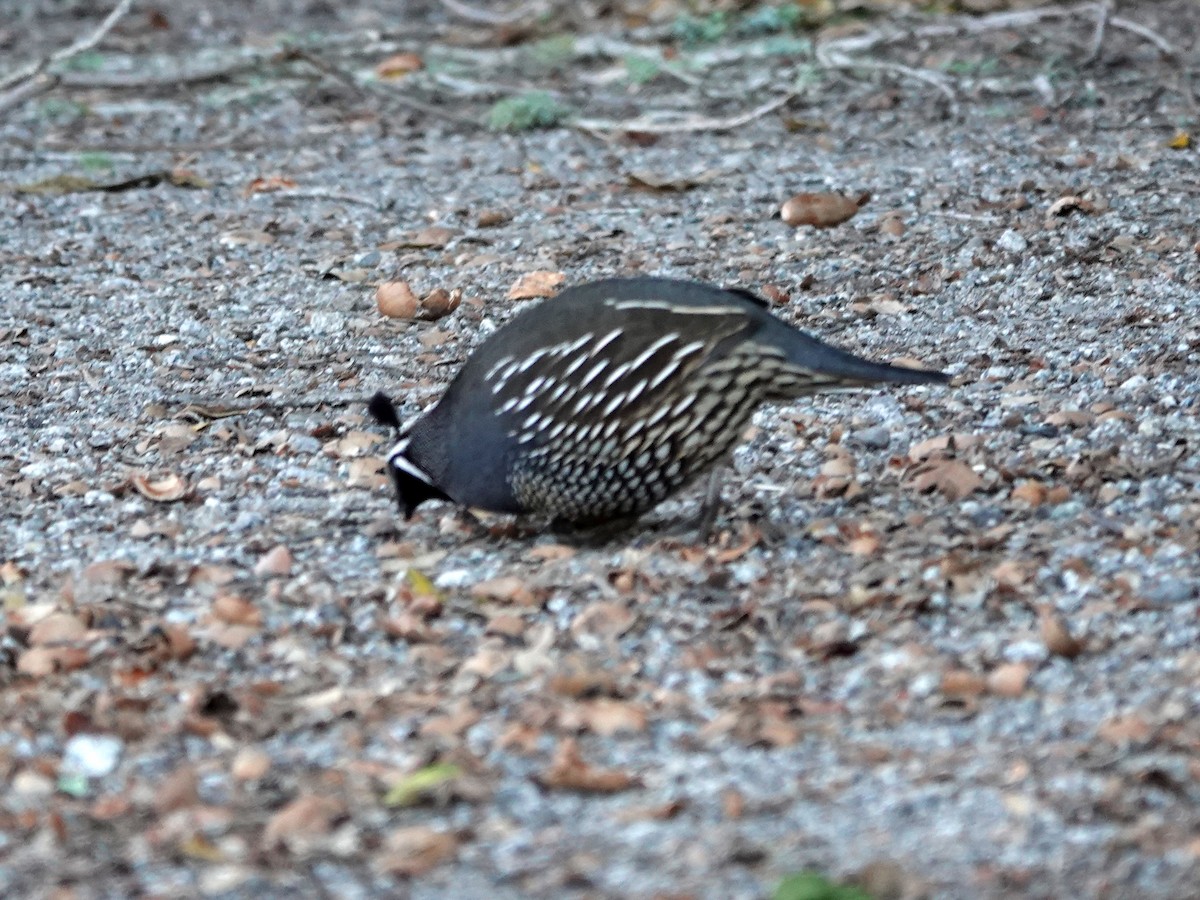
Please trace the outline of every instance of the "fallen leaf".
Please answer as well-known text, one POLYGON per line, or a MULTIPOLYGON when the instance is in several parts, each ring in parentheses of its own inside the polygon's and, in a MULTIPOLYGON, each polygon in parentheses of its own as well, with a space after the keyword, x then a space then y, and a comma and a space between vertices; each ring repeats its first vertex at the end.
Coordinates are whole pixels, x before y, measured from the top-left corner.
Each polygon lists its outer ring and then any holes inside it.
POLYGON ((214 599, 211 609, 213 615, 217 620, 230 625, 239 625, 256 628, 262 625, 262 613, 250 602, 237 594, 221 593, 214 599))
POLYGON ((30 630, 27 643, 33 647, 83 640, 87 632, 87 628, 81 620, 71 614, 59 612, 46 616, 35 623, 30 630))
POLYGON ((397 79, 420 70, 424 67, 423 60, 417 53, 405 52, 393 55, 377 63, 374 70, 377 78, 385 80, 397 79))
POLYGON ((72 646, 56 646, 54 647, 34 647, 22 652, 17 661, 17 672, 35 677, 40 677, 62 672, 74 671, 86 665, 90 656, 86 649, 72 646))
POLYGON ((383 806, 390 808, 400 808, 412 806, 434 799, 440 794, 446 796, 450 787, 462 774, 462 768, 451 763, 435 763, 417 770, 405 776, 391 786, 383 798, 383 806))
POLYGON ((582 759, 576 740, 569 738, 561 741, 549 768, 538 777, 538 781, 547 788, 573 790, 589 793, 613 793, 625 790, 637 784, 637 779, 620 771, 593 767, 582 759))
POLYGON ((512 219, 512 215, 509 211, 502 209, 485 209, 478 213, 476 221, 477 227, 496 227, 507 223, 512 219))
POLYGON ((1113 716, 1101 723, 1097 729, 1097 735, 1106 742, 1120 746, 1132 743, 1139 743, 1148 740, 1152 733, 1152 728, 1145 718, 1135 712, 1130 714, 1113 716))
POLYGON ((820 228, 827 228, 835 226, 852 218, 866 202, 870 201, 870 193, 864 193, 853 199, 842 194, 830 192, 800 193, 787 200, 780 209, 780 216, 786 224, 793 226, 808 225, 820 228))
POLYGON ((986 687, 986 682, 983 676, 971 671, 963 669, 954 669, 943 673, 940 686, 941 693, 949 698, 974 697, 982 694, 986 687))
POLYGON ((196 770, 192 765, 185 763, 156 782, 153 803, 155 812, 161 816, 173 811, 198 805, 199 800, 198 792, 199 782, 196 770))
POLYGON ((421 249, 441 249, 456 236, 456 232, 451 229, 440 226, 428 226, 417 231, 408 233, 398 238, 380 244, 379 249, 385 251, 416 248, 421 249))
POLYGON ((994 695, 1009 698, 1016 698, 1022 695, 1026 687, 1030 673, 1028 665, 1021 663, 1006 663, 998 666, 987 675, 987 689, 994 695))
POLYGON ((558 288, 565 280, 565 275, 558 272, 540 270, 524 274, 511 286, 506 298, 512 300, 519 300, 554 296, 558 288))
POLYGON ((383 851, 374 859, 375 868, 392 876, 411 877, 421 876, 454 856, 458 847, 458 839, 453 835, 425 826, 411 826, 396 829, 385 839, 383 851))
POLYGON ((1036 480, 1025 480, 1013 488, 1011 495, 1012 499, 1022 501, 1033 507, 1039 506, 1047 499, 1047 486, 1036 480))
POLYGON ((283 545, 276 545, 259 559, 254 568, 255 575, 280 576, 287 575, 291 572, 293 564, 293 558, 288 548, 283 545))
POLYGON ((911 446, 908 452, 908 458, 914 462, 920 462, 944 451, 951 451, 966 448, 978 443, 980 439, 978 435, 962 433, 954 433, 947 435, 942 435, 919 442, 911 446))
POLYGON ((150 480, 148 476, 141 473, 134 473, 130 478, 130 482, 136 491, 144 497, 155 502, 164 503, 173 502, 184 498, 189 494, 190 488, 186 480, 177 474, 170 474, 155 480, 150 480))
POLYGON ((1058 198, 1047 210, 1046 215, 1047 219, 1064 216, 1071 212, 1077 211, 1087 214, 1095 212, 1097 207, 1095 203, 1079 195, 1069 195, 1058 198))
POLYGON ((957 459, 929 460, 915 472, 911 480, 912 487, 920 493, 926 493, 936 489, 951 501, 959 501, 984 486, 982 478, 967 464, 957 459))
POLYGON ((379 312, 385 317, 410 319, 416 316, 419 306, 419 301, 407 283, 403 281, 382 282, 376 289, 376 301, 379 312))
POLYGON ((577 640, 582 636, 590 636, 603 639, 612 639, 620 636, 629 630, 636 621, 636 614, 623 604, 610 602, 599 602, 588 605, 573 620, 570 627, 571 633, 577 640))
POLYGON ((260 749, 252 747, 241 747, 235 755, 230 768, 231 775, 238 781, 253 781, 263 778, 271 769, 271 759, 268 753, 260 749))
POLYGON ((575 726, 605 737, 621 733, 638 733, 645 730, 647 723, 647 715, 644 708, 634 703, 606 698, 599 698, 582 702, 565 714, 559 724, 564 728, 575 726))
POLYGON ((1192 145, 1193 141, 1189 133, 1180 129, 1168 142, 1167 145, 1170 149, 1181 150, 1189 149, 1192 145))
POLYGON ((447 291, 441 288, 437 288, 429 293, 420 301, 419 306, 424 318, 434 320, 444 317, 458 308, 461 303, 462 295, 461 290, 447 291))
POLYGON ((262 193, 273 192, 295 188, 297 184, 292 178, 279 175, 255 178, 247 185, 243 192, 246 197, 256 193, 262 193))
POLYGON ((522 606, 531 606, 536 604, 536 598, 520 577, 514 576, 502 576, 477 583, 471 587, 470 592, 472 596, 481 599, 515 604, 522 606))
POLYGON ((1065 620, 1055 611, 1048 607, 1044 606, 1039 609, 1039 629, 1042 640, 1047 649, 1054 654, 1069 659, 1076 657, 1083 651, 1084 645, 1080 640, 1073 636, 1065 620))
POLYGON ((660 174, 645 170, 641 170, 629 172, 627 176, 628 182, 632 187, 665 192, 683 192, 716 180, 722 173, 717 169, 708 169, 692 175, 676 175, 660 174))
POLYGON ((335 798, 313 794, 303 794, 290 802, 272 816, 263 831, 263 843, 267 849, 287 849, 293 852, 301 852, 329 833, 337 821, 346 813, 343 804, 335 798))

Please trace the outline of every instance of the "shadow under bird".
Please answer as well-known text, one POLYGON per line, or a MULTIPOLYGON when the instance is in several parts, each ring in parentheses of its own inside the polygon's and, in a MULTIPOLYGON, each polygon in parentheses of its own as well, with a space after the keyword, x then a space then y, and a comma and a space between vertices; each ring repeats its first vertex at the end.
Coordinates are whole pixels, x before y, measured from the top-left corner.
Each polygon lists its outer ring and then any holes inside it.
MULTIPOLYGON (((822 342, 768 313, 766 302, 749 292, 663 278, 640 277, 604 280, 575 287, 516 316, 486 339, 466 362, 438 403, 416 420, 390 452, 387 465, 406 519, 425 501, 435 499, 496 512, 544 514, 569 524, 588 525, 633 517, 648 510, 708 470, 727 460, 757 408, 821 391, 854 388, 876 383, 943 384, 946 374, 870 362, 822 342)), ((381 391, 371 400, 370 411, 380 422, 401 428, 393 402, 381 391)))

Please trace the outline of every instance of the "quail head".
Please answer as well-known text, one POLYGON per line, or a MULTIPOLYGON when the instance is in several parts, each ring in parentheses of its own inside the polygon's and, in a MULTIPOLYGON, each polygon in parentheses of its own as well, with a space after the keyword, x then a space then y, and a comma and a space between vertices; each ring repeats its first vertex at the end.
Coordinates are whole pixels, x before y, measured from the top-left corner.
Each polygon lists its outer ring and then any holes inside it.
MULTIPOLYGON (((424 501, 437 499, 498 512, 545 514, 572 524, 593 524, 640 515, 729 456, 755 410, 764 403, 781 402, 819 391, 859 387, 873 383, 942 384, 946 374, 870 362, 822 342, 768 313, 765 302, 748 292, 671 279, 640 277, 604 280, 575 287, 515 317, 486 339, 465 363, 441 399, 405 432, 388 457, 388 468, 406 518, 424 501)), ((379 392, 369 406, 379 421, 400 427, 391 399, 379 392)))

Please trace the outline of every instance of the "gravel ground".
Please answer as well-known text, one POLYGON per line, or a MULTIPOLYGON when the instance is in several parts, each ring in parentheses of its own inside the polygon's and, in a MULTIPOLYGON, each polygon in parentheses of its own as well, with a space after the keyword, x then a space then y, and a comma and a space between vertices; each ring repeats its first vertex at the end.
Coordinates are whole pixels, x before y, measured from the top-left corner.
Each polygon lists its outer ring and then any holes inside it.
MULTIPOLYGON (((581 53, 586 42, 649 41, 643 34, 596 30, 580 42, 468 47, 480 35, 429 16, 396 40, 370 32, 388 20, 364 7, 339 14, 270 8, 255 24, 174 14, 166 32, 143 12, 129 19, 66 87, 9 111, 0 126, 0 490, 1 679, 0 891, 9 896, 483 896, 763 898, 788 873, 810 869, 866 884, 876 897, 1184 897, 1200 882, 1200 571, 1197 567, 1200 319, 1197 151, 1169 146, 1179 129, 1197 129, 1198 4, 1125 4, 1123 14, 1181 44, 1174 60, 1131 31, 1110 27, 1097 62, 1080 69, 1093 26, 1078 15, 967 35, 907 36, 863 56, 947 75, 958 110, 931 83, 893 71, 828 69, 740 38, 682 54, 704 63, 631 86, 621 56, 581 53), (473 346, 521 305, 507 290, 534 270, 563 272, 568 283, 638 271, 746 286, 773 296, 779 316, 873 359, 915 359, 955 374, 953 388, 867 391, 762 411, 736 457, 714 543, 696 543, 697 489, 665 504, 627 534, 578 538, 431 505, 401 522, 380 467, 390 436, 365 418, 365 397, 387 388, 411 415, 436 397, 473 346), (477 119, 514 85, 542 85, 585 117, 627 120, 653 109, 733 117, 800 83, 798 96, 736 128, 649 135, 568 127, 501 135, 405 107, 414 96, 477 119), (113 74, 153 75, 245 59, 272 43, 286 11, 290 35, 327 33, 314 48, 363 77, 396 46, 420 51, 427 70, 361 90, 299 60, 262 62, 188 85, 87 86, 113 74), (394 281, 464 292, 461 308, 435 323, 381 317, 374 285, 394 281), (797 191, 871 192, 858 216, 829 230, 787 227, 774 213, 797 191), (192 176, 118 191, 30 190, 64 173, 109 183, 181 168, 192 176)), ((79 34, 83 19, 13 16, 0 39, 25 54, 79 34)), ((901 22, 870 18, 829 38, 901 22)))

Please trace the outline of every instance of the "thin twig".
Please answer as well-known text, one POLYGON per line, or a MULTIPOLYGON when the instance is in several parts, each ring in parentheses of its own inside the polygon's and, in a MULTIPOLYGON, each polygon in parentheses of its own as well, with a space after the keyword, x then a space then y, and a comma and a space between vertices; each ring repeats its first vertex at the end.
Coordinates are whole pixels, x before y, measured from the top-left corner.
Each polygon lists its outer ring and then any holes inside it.
POLYGON ((55 87, 59 80, 58 76, 41 72, 0 95, 0 112, 24 102, 55 87))
POLYGON ((1157 47, 1163 55, 1170 59, 1177 59, 1179 55, 1174 46, 1155 31, 1139 23, 1120 17, 1112 17, 1109 22, 1111 27, 1127 31, 1140 37, 1157 47))
POLYGON ((748 111, 735 116, 722 118, 698 117, 679 121, 662 122, 644 117, 622 121, 587 119, 577 120, 570 124, 579 129, 588 132, 622 131, 655 134, 684 133, 705 131, 722 132, 738 128, 783 106, 797 95, 793 92, 788 92, 748 111))
POLYGON ((851 71, 858 70, 893 72, 900 75, 929 84, 938 89, 946 98, 951 116, 957 117, 959 113, 959 104, 956 94, 940 74, 929 70, 915 68, 896 63, 868 60, 854 59, 840 53, 832 53, 822 48, 817 55, 819 63, 825 68, 851 71))
MULTIPOLYGON (((950 37, 962 34, 980 34, 992 31, 1026 26, 1046 20, 1088 16, 1096 14, 1096 0, 1087 1, 1069 6, 1048 6, 1025 10, 1000 12, 975 18, 961 17, 951 24, 937 24, 908 29, 877 30, 824 42, 823 47, 846 53, 865 52, 883 44, 894 43, 914 38, 950 37)), ((1166 56, 1176 58, 1179 54, 1166 39, 1148 27, 1124 18, 1109 17, 1108 27, 1121 29, 1137 35, 1155 46, 1166 56)))
POLYGON ((385 92, 372 85, 358 82, 353 76, 307 50, 293 47, 285 51, 284 58, 301 60, 342 83, 361 93, 369 93, 376 97, 410 108, 428 115, 458 124, 478 128, 482 127, 482 123, 472 118, 461 116, 438 107, 395 92, 385 92))
POLYGON ((1112 15, 1111 0, 1100 0, 1097 4, 1097 18, 1090 47, 1082 62, 1086 66, 1096 61, 1100 56, 1107 30, 1108 25, 1112 15))
POLYGON ((442 6, 452 13, 463 19, 477 23, 493 26, 501 26, 512 25, 537 13, 541 4, 536 2, 525 3, 506 13, 497 13, 471 6, 458 0, 440 0, 442 6))
POLYGON ((117 5, 95 30, 62 49, 56 51, 0 79, 0 91, 4 91, 23 81, 34 78, 51 65, 64 61, 91 49, 99 43, 128 11, 134 0, 119 0, 117 5))

